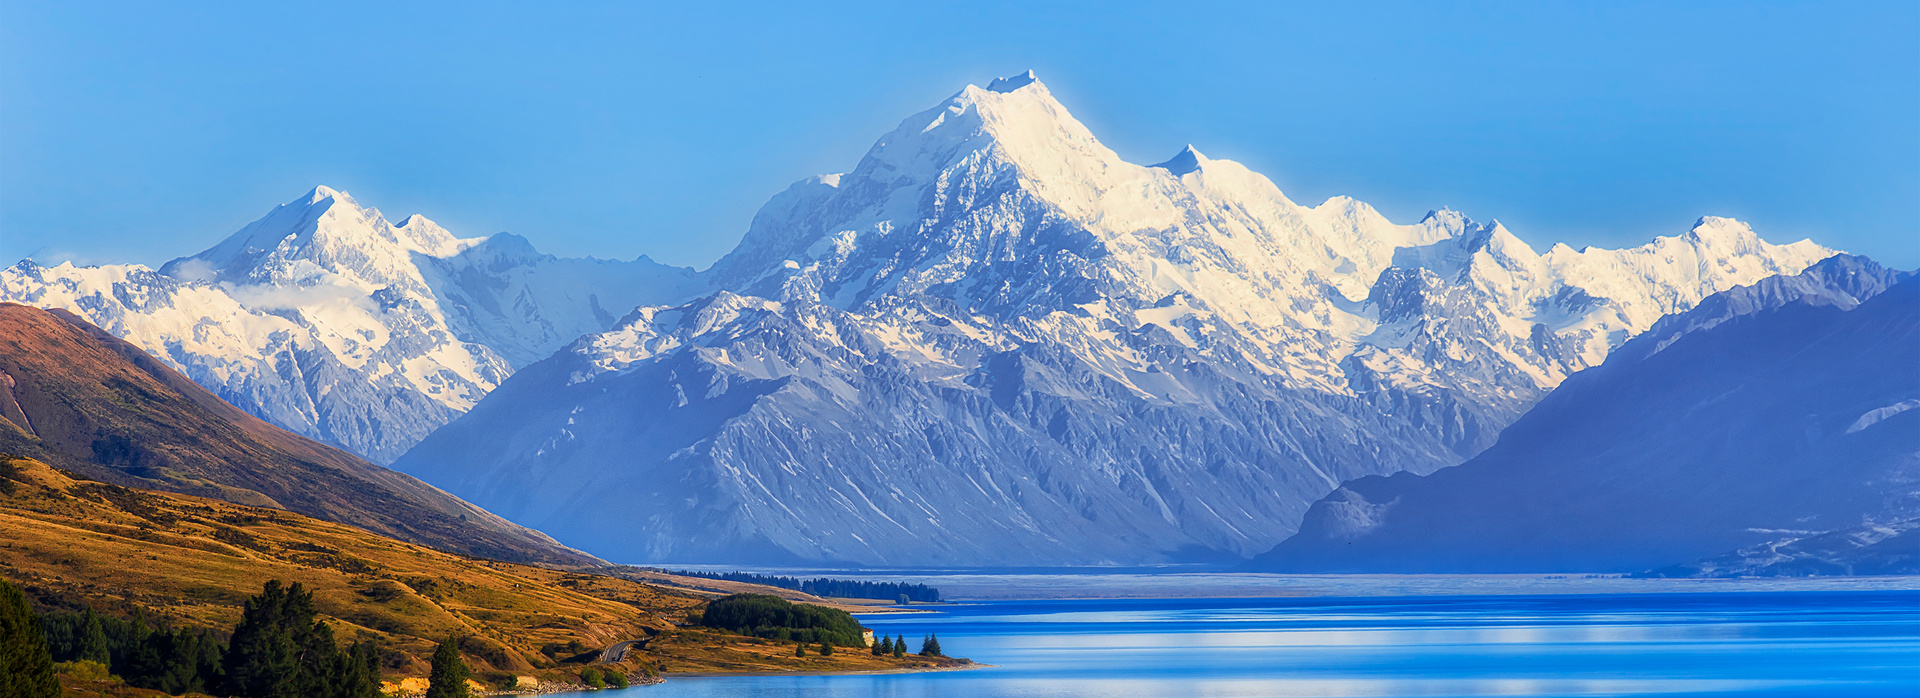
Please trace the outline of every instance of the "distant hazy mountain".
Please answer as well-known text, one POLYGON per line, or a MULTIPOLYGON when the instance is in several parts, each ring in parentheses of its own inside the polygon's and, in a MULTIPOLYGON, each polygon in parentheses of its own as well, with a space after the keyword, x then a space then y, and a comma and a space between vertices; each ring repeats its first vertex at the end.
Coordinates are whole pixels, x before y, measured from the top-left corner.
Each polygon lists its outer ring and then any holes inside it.
POLYGON ((1414 225, 1394 225, 1366 204, 1343 198, 1300 206, 1255 172, 1187 149, 1158 166, 1130 165, 1097 141, 1030 73, 966 89, 882 137, 851 172, 800 181, 765 205, 734 252, 702 274, 713 293, 688 304, 648 306, 522 370, 395 466, 592 551, 621 560, 827 560, 903 564, 1048 565, 1233 558, 1263 552, 1292 533, 1308 505, 1344 481, 1372 474, 1430 472, 1475 454, 1546 392, 1664 317, 1723 289, 1802 269, 1832 252, 1806 241, 1776 247, 1732 219, 1704 218, 1686 233, 1627 250, 1533 250, 1501 226, 1438 210, 1414 225))
POLYGON ((206 251, 165 264, 158 272, 139 265, 41 267, 28 260, 0 272, 0 300, 70 311, 150 352, 231 403, 296 433, 340 445, 377 462, 389 462, 434 429, 473 405, 517 367, 543 357, 584 333, 605 330, 636 305, 684 300, 695 282, 692 270, 662 266, 644 258, 629 263, 541 255, 517 235, 460 240, 424 217, 412 216, 396 226, 343 193, 320 187, 259 219, 206 251))
POLYGON ((1575 375, 1504 432, 1496 445, 1465 463, 1424 476, 1409 473, 1353 480, 1312 506, 1298 534, 1255 561, 1255 568, 1292 571, 1446 572, 1635 571, 1684 563, 1662 574, 1801 574, 1920 570, 1912 520, 1920 516, 1920 409, 1920 332, 1920 279, 1842 254, 1796 275, 1775 277, 1709 297, 1693 310, 1666 319, 1613 353, 1603 365, 1575 375))
POLYGON ((452 552, 513 561, 591 565, 597 561, 419 481, 272 426, 224 402, 137 347, 112 336, 69 313, 0 302, 0 452, 24 456, 95 479, 124 486, 150 488, 288 510, 452 552))
POLYGON ((1901 521, 1888 521, 1834 531, 1796 535, 1751 546, 1691 563, 1675 565, 1635 574, 1642 577, 1731 577, 1855 575, 1920 575, 1920 518, 1901 521))

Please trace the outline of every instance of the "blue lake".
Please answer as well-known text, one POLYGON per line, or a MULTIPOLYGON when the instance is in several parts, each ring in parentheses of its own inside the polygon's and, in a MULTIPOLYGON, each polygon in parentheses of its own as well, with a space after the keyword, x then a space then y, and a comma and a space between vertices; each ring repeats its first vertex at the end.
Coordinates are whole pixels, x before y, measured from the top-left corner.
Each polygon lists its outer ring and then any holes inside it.
POLYGON ((659 686, 631 689, 650 698, 693 696, 877 696, 900 698, 1006 696, 1920 696, 1920 591, 1802 591, 1798 592, 1241 599, 1155 599, 1003 601, 948 607, 936 614, 863 616, 861 621, 881 633, 906 635, 916 650, 923 635, 937 632, 946 653, 997 666, 970 671, 895 675, 674 678, 659 686))

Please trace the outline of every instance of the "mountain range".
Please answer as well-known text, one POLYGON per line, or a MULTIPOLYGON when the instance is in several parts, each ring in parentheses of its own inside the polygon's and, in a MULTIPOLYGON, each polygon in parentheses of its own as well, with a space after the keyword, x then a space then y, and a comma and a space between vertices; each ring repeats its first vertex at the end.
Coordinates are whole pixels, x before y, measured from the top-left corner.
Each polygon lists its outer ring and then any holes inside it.
POLYGON ((1864 258, 1840 255, 1796 275, 1772 277, 1710 297, 1688 312, 1672 315, 1612 353, 1605 363, 1571 378, 1501 434, 1497 444, 1465 463, 1424 476, 1405 473, 1349 481, 1310 509, 1298 534, 1251 563, 1255 569, 1300 572, 1641 572, 1660 567, 1658 574, 1873 574, 1920 571, 1920 537, 1909 534, 1920 521, 1920 410, 1920 315, 1920 276, 1886 269, 1864 258))
POLYGON ((538 360, 586 332, 604 330, 639 303, 679 301, 693 288, 692 270, 663 266, 644 258, 629 262, 559 258, 540 254, 518 235, 460 239, 419 215, 395 225, 346 194, 323 186, 268 213, 209 249, 153 269, 141 265, 41 266, 28 259, 0 272, 0 301, 67 310, 155 355, 226 401, 295 433, 339 446, 377 463, 389 463, 429 432, 467 410, 519 366, 538 360))
POLYGON ((1130 164, 1099 142, 1030 72, 966 88, 882 136, 851 171, 798 181, 759 210, 736 249, 707 269, 546 256, 515 235, 462 239, 417 215, 396 225, 343 193, 321 186, 201 252, 159 267, 20 264, 0 272, 0 300, 64 309, 143 349, 244 412, 418 477, 476 504, 608 559, 635 561, 1014 566, 1245 560, 1289 539, 1320 498, 1367 476, 1432 473, 1475 457, 1560 384, 1713 294, 1800 271, 1836 253, 1809 241, 1773 245, 1736 220, 1712 217, 1633 249, 1534 249, 1500 224, 1441 209, 1403 225, 1348 197, 1301 205, 1249 168, 1187 148, 1157 165, 1130 164))
POLYGON ((514 374, 473 408, 411 449, 394 466, 596 553, 624 560, 781 561, 983 566, 1126 564, 1235 559, 1263 552, 1292 534, 1310 504, 1343 482, 1371 474, 1429 473, 1475 455, 1549 390, 1665 317, 1724 289, 1799 270, 1833 253, 1808 241, 1774 246, 1732 219, 1705 218, 1683 233, 1628 250, 1532 249, 1501 225, 1442 210, 1404 226, 1349 198, 1301 206, 1247 167, 1187 149, 1157 166, 1129 164, 1097 140, 1030 73, 968 88, 884 134, 850 172, 799 181, 759 211, 737 249, 700 274, 709 290, 689 303, 646 306, 514 374))

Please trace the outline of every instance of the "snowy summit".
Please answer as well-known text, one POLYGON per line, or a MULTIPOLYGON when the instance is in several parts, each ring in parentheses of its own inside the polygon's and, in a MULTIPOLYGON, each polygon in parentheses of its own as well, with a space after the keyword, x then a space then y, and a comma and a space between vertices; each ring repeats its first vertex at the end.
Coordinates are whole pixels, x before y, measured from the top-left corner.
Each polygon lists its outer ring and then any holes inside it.
POLYGON ((1502 225, 1440 210, 1413 225, 1394 224, 1368 205, 1340 196, 1312 206, 1295 203, 1258 172, 1190 149, 1155 167, 1128 163, 1100 142, 1030 73, 965 88, 884 134, 849 172, 807 178, 775 196, 757 213, 738 247, 701 275, 706 294, 690 302, 646 307, 514 375, 470 411, 411 450, 396 466, 513 518, 615 559, 1009 565, 1130 564, 1252 556, 1286 538, 1311 503, 1346 480, 1370 474, 1435 471, 1477 453, 1542 395, 1657 321, 1723 289, 1802 269, 1832 252, 1809 242, 1773 246, 1736 221, 1704 218, 1693 230, 1630 250, 1534 250, 1502 225))

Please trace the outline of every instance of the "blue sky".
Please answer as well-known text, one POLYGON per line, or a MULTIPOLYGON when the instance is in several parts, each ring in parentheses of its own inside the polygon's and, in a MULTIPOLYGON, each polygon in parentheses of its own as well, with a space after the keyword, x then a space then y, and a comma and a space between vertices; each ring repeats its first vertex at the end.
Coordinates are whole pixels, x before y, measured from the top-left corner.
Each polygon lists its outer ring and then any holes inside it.
POLYGON ((1340 8, 1272 3, 879 3, 842 5, 679 3, 28 3, 0 0, 0 257, 156 263, 201 249, 318 183, 345 189, 394 218, 420 212, 464 236, 516 231, 547 252, 706 265, 733 246, 760 203, 799 177, 849 169, 878 135, 964 86, 1030 68, 1107 144, 1134 162, 1159 162, 1190 141, 1210 156, 1239 160, 1270 176, 1297 202, 1351 194, 1405 223, 1440 205, 1504 222, 1529 243, 1622 246, 1682 231, 1701 214, 1737 216, 1776 242, 1807 238, 1913 269, 1920 258, 1920 3, 1340 3, 1340 8))

